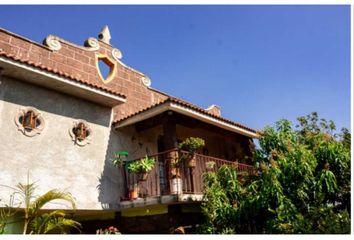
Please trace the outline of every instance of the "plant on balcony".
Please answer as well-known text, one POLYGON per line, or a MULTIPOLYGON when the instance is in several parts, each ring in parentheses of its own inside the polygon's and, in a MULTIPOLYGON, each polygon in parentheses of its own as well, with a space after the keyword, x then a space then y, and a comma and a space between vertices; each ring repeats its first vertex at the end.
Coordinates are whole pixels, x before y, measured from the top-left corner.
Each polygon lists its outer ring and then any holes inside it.
POLYGON ((139 190, 138 184, 134 183, 136 184, 132 184, 129 188, 128 196, 130 200, 133 200, 138 198, 139 190))
POLYGON ((171 194, 181 194, 183 191, 182 184, 182 180, 178 170, 177 170, 175 174, 172 174, 172 176, 170 180, 170 188, 171 194))
POLYGON ((132 173, 137 173, 139 176, 139 180, 144 181, 146 180, 149 172, 154 168, 155 164, 155 159, 151 157, 145 156, 145 157, 139 160, 130 162, 128 166, 128 171, 132 173))
POLYGON ((203 139, 196 137, 191 137, 187 138, 182 142, 178 145, 178 148, 182 150, 185 150, 189 152, 189 156, 187 158, 187 166, 192 168, 196 166, 196 160, 195 155, 196 151, 205 146, 205 142, 203 139))
POLYGON ((209 171, 212 171, 213 170, 216 163, 213 161, 209 161, 205 163, 206 167, 209 171))
POLYGON ((120 152, 115 152, 114 154, 114 158, 112 160, 113 165, 119 168, 123 166, 123 157, 124 157, 128 156, 128 152, 124 151, 118 151, 120 152))
POLYGON ((182 161, 183 158, 180 157, 178 153, 179 152, 173 151, 175 152, 170 153, 169 157, 170 169, 169 177, 170 183, 170 188, 171 194, 178 194, 182 193, 182 183, 180 171, 180 165, 182 161))

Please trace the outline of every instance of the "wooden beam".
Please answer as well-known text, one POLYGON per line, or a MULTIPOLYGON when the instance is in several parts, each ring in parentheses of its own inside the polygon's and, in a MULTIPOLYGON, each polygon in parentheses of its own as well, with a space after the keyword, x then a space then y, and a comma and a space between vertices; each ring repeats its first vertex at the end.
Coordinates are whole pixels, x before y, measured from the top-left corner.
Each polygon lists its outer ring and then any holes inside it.
POLYGON ((171 111, 169 111, 165 113, 162 119, 163 130, 163 134, 164 140, 163 138, 165 149, 166 150, 178 147, 177 146, 177 142, 176 127, 176 120, 173 112, 171 111))

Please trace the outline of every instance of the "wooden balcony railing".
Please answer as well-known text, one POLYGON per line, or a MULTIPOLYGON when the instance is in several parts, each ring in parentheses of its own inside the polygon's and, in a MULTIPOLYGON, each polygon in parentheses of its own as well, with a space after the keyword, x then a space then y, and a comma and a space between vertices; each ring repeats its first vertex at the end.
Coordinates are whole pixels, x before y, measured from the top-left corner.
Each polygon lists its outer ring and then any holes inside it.
MULTIPOLYGON (((180 193, 199 194, 203 192, 203 174, 208 171, 212 171, 216 172, 221 166, 226 165, 233 166, 239 172, 243 172, 250 175, 255 174, 255 169, 253 166, 225 160, 200 154, 196 154, 196 166, 193 168, 189 168, 184 160, 180 161, 176 168, 171 168, 171 162, 174 162, 179 159, 188 158, 189 153, 185 151, 179 151, 176 149, 166 151, 149 156, 155 158, 155 166, 153 170, 149 172, 148 176, 146 181, 139 181, 138 174, 130 173, 125 166, 125 183, 127 187, 126 192, 127 199, 129 195, 129 190, 136 188, 138 188, 139 197, 150 197, 180 193), (214 162, 211 167, 209 162, 214 162)), ((124 164, 129 164, 129 160, 124 164)))

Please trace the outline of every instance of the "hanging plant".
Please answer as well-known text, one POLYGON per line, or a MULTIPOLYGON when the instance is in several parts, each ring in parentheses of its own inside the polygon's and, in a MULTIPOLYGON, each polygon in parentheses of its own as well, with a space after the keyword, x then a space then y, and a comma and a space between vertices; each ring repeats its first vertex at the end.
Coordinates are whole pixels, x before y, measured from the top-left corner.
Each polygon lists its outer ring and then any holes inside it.
POLYGON ((189 156, 185 159, 187 159, 187 166, 190 168, 194 168, 196 165, 196 158, 195 154, 197 150, 205 146, 205 142, 203 139, 196 137, 188 137, 190 138, 186 138, 183 142, 178 145, 178 148, 181 150, 185 150, 189 152, 189 156))

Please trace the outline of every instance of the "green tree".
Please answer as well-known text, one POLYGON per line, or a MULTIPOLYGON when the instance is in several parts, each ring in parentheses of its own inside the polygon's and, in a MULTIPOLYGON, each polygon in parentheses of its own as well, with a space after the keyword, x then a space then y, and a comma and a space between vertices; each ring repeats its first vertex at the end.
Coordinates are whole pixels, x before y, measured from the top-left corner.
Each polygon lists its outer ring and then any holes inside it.
POLYGON ((349 131, 344 131, 338 136, 333 133, 336 127, 333 121, 319 120, 316 112, 307 116, 298 118, 299 123, 295 130, 288 120, 279 120, 274 127, 266 127, 260 140, 260 148, 254 151, 254 159, 258 168, 258 176, 250 176, 247 181, 240 181, 235 170, 229 167, 224 166, 216 173, 207 173, 204 177, 205 183, 204 198, 202 208, 206 221, 199 231, 206 233, 350 233, 350 172, 350 136, 349 131))

